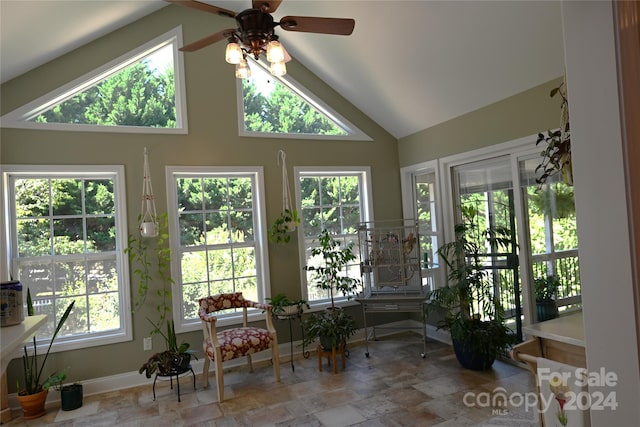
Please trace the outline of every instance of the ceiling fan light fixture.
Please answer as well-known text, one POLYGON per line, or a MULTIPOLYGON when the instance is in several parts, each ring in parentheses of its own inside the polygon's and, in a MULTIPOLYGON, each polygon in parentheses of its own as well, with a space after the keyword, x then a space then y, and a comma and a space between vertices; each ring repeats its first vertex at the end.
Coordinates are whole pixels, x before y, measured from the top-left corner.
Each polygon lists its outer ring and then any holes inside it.
POLYGON ((235 41, 230 41, 227 45, 225 53, 225 59, 227 63, 232 64, 240 64, 243 60, 243 52, 239 44, 235 41))
POLYGON ((280 77, 285 75, 287 71, 286 68, 284 61, 279 61, 281 62, 272 62, 270 68, 270 70, 271 74, 277 77, 280 77))
POLYGON ((268 43, 266 50, 266 57, 269 62, 274 63, 280 62, 284 62, 285 57, 283 48, 281 43, 277 40, 273 40, 268 43))
POLYGON ((238 64, 236 64, 235 73, 235 77, 239 79, 246 79, 251 77, 251 70, 247 63, 246 59, 243 58, 241 62, 238 64))

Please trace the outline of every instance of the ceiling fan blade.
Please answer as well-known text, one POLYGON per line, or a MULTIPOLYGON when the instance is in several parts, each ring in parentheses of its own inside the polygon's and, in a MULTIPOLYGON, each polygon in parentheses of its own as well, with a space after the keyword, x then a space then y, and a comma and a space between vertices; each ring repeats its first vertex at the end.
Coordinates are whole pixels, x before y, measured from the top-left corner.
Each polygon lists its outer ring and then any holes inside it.
POLYGON ((181 51, 188 52, 192 52, 200 49, 210 45, 227 38, 233 33, 234 29, 226 29, 206 37, 184 46, 179 49, 181 51))
POLYGON ((264 12, 271 13, 275 12, 276 10, 282 2, 282 0, 272 0, 268 1, 264 0, 252 0, 252 8, 260 10, 264 12))
POLYGON ((355 19, 339 18, 303 17, 297 16, 286 16, 280 20, 280 25, 282 29, 289 31, 307 32, 340 35, 350 35, 353 31, 355 24, 355 19))
POLYGON ((188 7, 206 12, 228 17, 234 18, 237 14, 233 11, 197 1, 193 0, 165 0, 165 1, 183 6, 188 7))

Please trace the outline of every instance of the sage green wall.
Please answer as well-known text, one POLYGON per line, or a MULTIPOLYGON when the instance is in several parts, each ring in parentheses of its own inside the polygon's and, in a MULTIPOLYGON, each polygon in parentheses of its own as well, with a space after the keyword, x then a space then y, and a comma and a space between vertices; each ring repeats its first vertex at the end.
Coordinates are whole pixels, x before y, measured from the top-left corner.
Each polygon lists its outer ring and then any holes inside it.
POLYGON ((550 91, 559 85, 562 79, 558 78, 551 81, 466 114, 403 138, 398 141, 400 167, 412 165, 509 141, 559 127, 560 111, 559 99, 549 97, 550 91))
MULTIPOLYGON (((166 212, 165 165, 264 165, 266 194, 267 224, 273 223, 282 207, 281 168, 275 163, 278 149, 285 149, 291 178, 293 166, 323 165, 370 166, 372 171, 375 219, 393 219, 401 217, 401 207, 397 141, 309 71, 294 61, 288 64, 289 74, 371 137, 374 141, 367 142, 249 138, 238 136, 236 82, 232 66, 224 61, 224 42, 193 53, 184 55, 189 135, 147 135, 139 134, 0 129, 0 163, 5 164, 124 164, 126 173, 127 214, 130 230, 134 230, 139 211, 142 177, 143 147, 147 147, 150 154, 150 166, 158 212, 166 212)), ((1 90, 2 115, 88 72, 181 24, 185 43, 191 42, 229 25, 229 20, 176 6, 170 6, 2 85, 1 90)), ((142 351, 142 338, 148 335, 149 327, 145 317, 157 315, 152 305, 133 315, 134 341, 52 354, 50 358, 51 369, 70 367, 69 380, 85 380, 137 370, 151 353, 142 351)), ((269 245, 271 293, 285 292, 293 296, 300 296, 300 276, 297 243, 295 239, 287 245, 269 245)), ((8 387, 14 392, 21 366, 17 359, 9 365, 8 387)), ((198 330, 178 337, 189 341, 200 353, 202 333, 198 330)), ((162 348, 163 343, 155 339, 154 349, 162 348)))

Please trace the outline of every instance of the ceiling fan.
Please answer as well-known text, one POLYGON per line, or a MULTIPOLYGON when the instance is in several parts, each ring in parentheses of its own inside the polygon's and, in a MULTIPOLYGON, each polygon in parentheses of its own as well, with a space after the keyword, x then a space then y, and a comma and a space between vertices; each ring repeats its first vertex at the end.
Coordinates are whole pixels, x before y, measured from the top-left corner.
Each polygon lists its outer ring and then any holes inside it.
POLYGON ((252 0, 252 8, 237 13, 233 11, 209 4, 194 0, 166 0, 164 1, 226 17, 235 18, 238 27, 223 30, 184 46, 179 50, 187 52, 193 52, 227 38, 228 43, 225 54, 226 61, 236 65, 236 78, 246 78, 250 76, 250 70, 246 61, 246 55, 252 55, 257 61, 263 52, 270 63, 270 72, 279 77, 286 73, 285 63, 291 59, 282 46, 274 30, 278 25, 282 30, 337 35, 350 35, 353 31, 355 24, 354 19, 292 16, 286 16, 276 22, 271 14, 277 10, 283 0, 252 0))

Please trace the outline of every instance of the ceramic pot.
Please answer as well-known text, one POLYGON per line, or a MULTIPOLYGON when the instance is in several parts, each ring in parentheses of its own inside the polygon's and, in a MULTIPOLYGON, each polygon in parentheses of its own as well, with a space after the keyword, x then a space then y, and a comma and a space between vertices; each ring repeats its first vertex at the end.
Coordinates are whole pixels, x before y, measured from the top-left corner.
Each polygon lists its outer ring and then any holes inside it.
POLYGON ((48 390, 44 390, 35 394, 25 395, 18 395, 17 399, 21 406, 23 410, 23 418, 26 420, 34 419, 42 416, 46 413, 45 408, 45 404, 48 393, 48 390))
POLYGON ((140 233, 142 237, 156 237, 158 234, 157 224, 154 222, 142 222, 140 225, 140 233))
POLYGON ((550 300, 552 301, 538 302, 536 304, 537 314, 537 318, 538 322, 540 322, 556 318, 559 316, 558 310, 555 300, 550 300))

